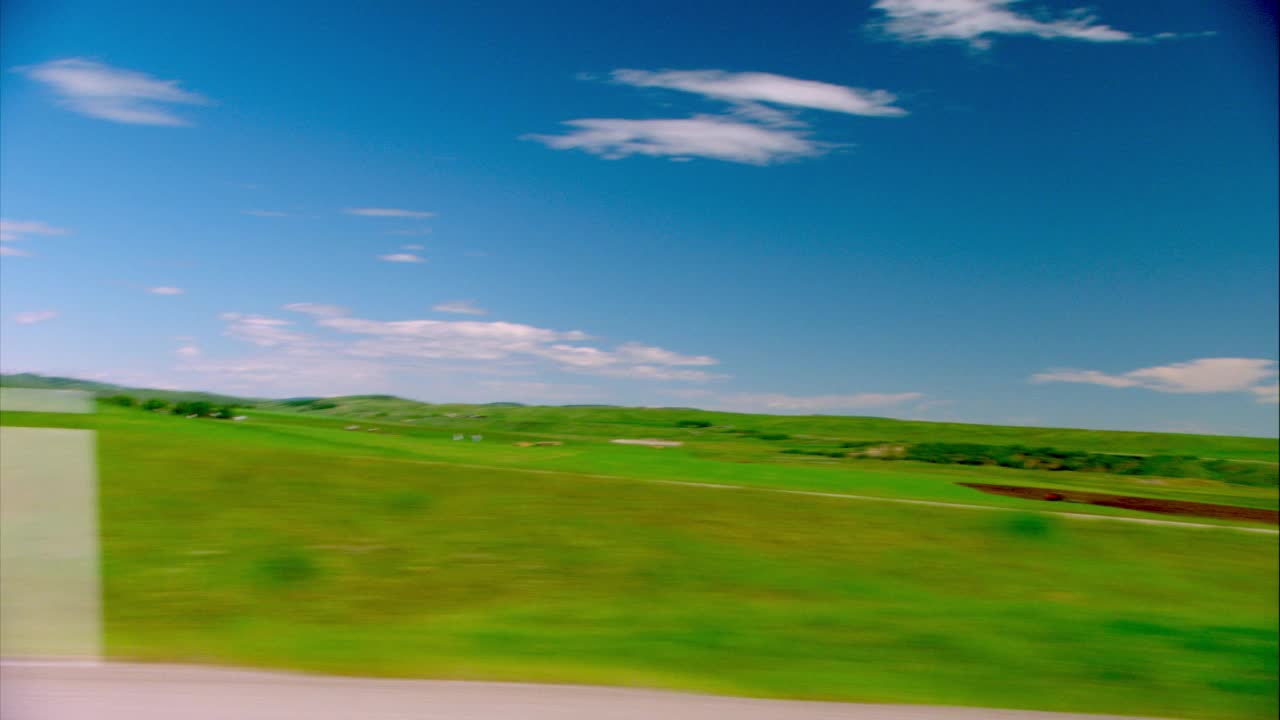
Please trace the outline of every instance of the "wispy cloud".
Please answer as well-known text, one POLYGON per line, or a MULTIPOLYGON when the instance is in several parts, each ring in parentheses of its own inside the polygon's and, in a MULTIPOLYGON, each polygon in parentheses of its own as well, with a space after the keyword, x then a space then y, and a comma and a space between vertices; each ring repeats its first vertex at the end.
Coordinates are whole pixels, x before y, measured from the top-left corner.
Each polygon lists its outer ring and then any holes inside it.
POLYGON ((15 323, 23 325, 30 325, 45 322, 53 319, 59 316, 59 312, 52 310, 43 310, 39 311, 31 311, 14 313, 11 317, 15 323))
POLYGON ((271 218, 285 217, 289 214, 281 211, 261 210, 247 210, 242 212, 242 214, 258 217, 271 218))
POLYGON ((210 102, 205 96, 179 88, 178 81, 162 80, 141 72, 114 67, 95 61, 82 58, 67 58, 17 69, 19 72, 48 86, 58 96, 60 104, 75 112, 88 116, 120 123, 171 126, 190 124, 171 110, 171 105, 202 105, 210 102))
POLYGON ((920 392, 902 392, 898 393, 869 393, 799 396, 777 393, 740 393, 721 396, 714 404, 719 407, 748 412, 793 413, 819 413, 846 412, 893 407, 913 402, 926 397, 920 392))
MULTIPOLYGON (((294 303, 284 308, 312 316, 317 329, 360 338, 332 343, 333 351, 369 360, 459 360, 479 363, 544 362, 559 370, 583 374, 650 380, 708 381, 720 376, 690 367, 715 365, 718 361, 708 356, 682 354, 658 347, 628 342, 611 350, 584 344, 590 336, 578 330, 563 331, 504 321, 440 320, 377 321, 349 316, 344 308, 310 303, 294 303)), ((225 316, 231 335, 256 344, 315 347, 324 340, 303 335, 286 320, 233 314, 225 316)))
POLYGON ((387 230, 385 234, 392 235, 417 237, 429 235, 432 232, 430 228, 403 228, 399 229, 387 230))
POLYGON ((1247 393, 1254 395, 1259 402, 1274 402, 1276 384, 1263 382, 1278 375, 1276 360, 1255 358, 1203 358, 1186 362, 1143 368, 1119 374, 1110 374, 1095 370, 1055 369, 1033 375, 1032 382, 1063 382, 1093 384, 1113 388, 1140 388, 1158 392, 1182 394, 1247 393))
POLYGON ((344 212, 351 215, 368 217, 391 218, 426 218, 433 217, 436 213, 430 212, 391 208, 348 208, 344 212))
POLYGON ((15 257, 21 257, 30 256, 31 253, 22 249, 8 245, 0 245, 0 256, 15 257))
POLYGON ((1047 39, 1067 39, 1091 42, 1124 42, 1138 39, 1131 33, 1108 26, 1084 10, 1078 8, 1056 19, 1040 8, 1029 7, 1021 0, 877 0, 872 7, 880 15, 871 25, 890 37, 906 42, 959 41, 979 50, 989 48, 995 36, 1029 36, 1047 39), (1029 12, 1019 12, 1026 7, 1029 12))
POLYGON ((410 253, 393 253, 389 254, 378 255, 377 259, 387 262, 400 263, 422 263, 427 260, 417 255, 410 253))
POLYGON ((152 294, 170 296, 181 295, 185 292, 182 288, 170 286, 159 286, 149 288, 148 292, 152 294))
POLYGON ((676 162, 702 158, 756 165, 766 165, 825 154, 841 145, 811 138, 810 126, 796 115, 801 110, 819 110, 852 115, 890 117, 906 115, 905 110, 893 104, 897 98, 885 90, 869 90, 761 72, 730 72, 718 69, 649 71, 619 68, 610 75, 614 83, 645 88, 659 88, 695 94, 730 106, 723 114, 700 113, 687 117, 647 119, 615 118, 582 118, 562 122, 568 129, 560 134, 529 134, 522 137, 558 150, 580 150, 611 160, 637 155, 667 158, 676 162))
POLYGON ((175 350, 175 354, 184 358, 193 358, 201 356, 201 351, 199 347, 194 345, 184 345, 175 350))
POLYGON ((1270 383, 1272 384, 1253 386, 1248 389, 1254 395, 1257 402, 1267 404, 1275 404, 1280 403, 1280 383, 1270 383))
POLYGON ((285 346, 300 343, 306 340, 306 336, 292 329, 293 323, 285 320, 257 315, 230 312, 219 315, 227 324, 225 332, 227 336, 263 347, 285 346))
POLYGON ((897 97, 885 90, 869 90, 760 72, 733 73, 722 70, 668 70, 656 72, 630 69, 618 69, 611 74, 615 82, 640 87, 657 87, 693 93, 728 102, 771 103, 794 107, 868 116, 905 116, 906 110, 892 106, 897 97))
POLYGON ((473 300, 455 300, 437 304, 432 306, 432 310, 439 312, 469 315, 486 315, 488 311, 475 305, 473 300))
POLYGON ((28 235, 64 235, 68 233, 66 229, 52 226, 40 221, 23 221, 4 219, 0 219, 0 242, 18 241, 28 235))
POLYGON ((425 250, 425 246, 418 244, 406 244, 400 246, 400 249, 404 250, 417 251, 425 250))
POLYGON ((327 304, 302 302, 298 303, 291 303, 282 307, 286 310, 321 317, 340 317, 349 314, 349 310, 345 307, 327 304))
POLYGON ((557 150, 577 149, 609 159, 618 159, 638 155, 684 159, 699 157, 756 165, 766 165, 793 159, 821 155, 832 146, 811 140, 805 131, 791 128, 771 127, 717 115, 696 115, 690 118, 641 120, 625 119, 580 119, 563 122, 572 129, 562 135, 546 135, 532 134, 525 137, 557 150))

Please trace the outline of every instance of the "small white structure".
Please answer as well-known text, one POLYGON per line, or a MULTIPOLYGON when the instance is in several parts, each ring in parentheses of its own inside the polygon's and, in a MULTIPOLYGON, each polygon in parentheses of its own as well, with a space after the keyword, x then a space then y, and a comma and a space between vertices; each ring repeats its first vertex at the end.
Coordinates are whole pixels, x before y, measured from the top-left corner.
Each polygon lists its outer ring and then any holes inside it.
POLYGON ((344 428, 344 429, 350 431, 360 430, 360 426, 356 425, 349 425, 344 428))
POLYGON ((477 434, 470 437, 473 442, 477 442, 483 440, 482 435, 477 434))
POLYGON ((453 435, 453 440, 455 441, 459 441, 464 440, 464 435, 460 433, 458 433, 453 435))
POLYGON ((640 445, 652 447, 674 447, 681 446, 683 443, 679 441, 674 441, 655 439, 612 439, 610 443, 629 445, 640 445))
POLYGON ((247 419, 247 416, 239 415, 241 416, 236 416, 231 419, 234 421, 243 421, 247 419))

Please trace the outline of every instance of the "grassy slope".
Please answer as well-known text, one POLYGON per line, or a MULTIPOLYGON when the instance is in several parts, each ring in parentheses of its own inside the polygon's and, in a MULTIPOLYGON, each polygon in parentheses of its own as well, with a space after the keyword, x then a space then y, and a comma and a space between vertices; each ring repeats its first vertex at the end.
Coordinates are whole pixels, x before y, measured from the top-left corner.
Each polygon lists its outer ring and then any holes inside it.
MULTIPOLYGON (((1276 538, 1228 532, 1074 522, 1030 514, 990 513, 612 481, 559 472, 532 475, 514 468, 594 470, 639 477, 745 482, 947 498, 956 490, 941 475, 729 462, 700 457, 697 448, 661 451, 581 441, 559 448, 518 448, 495 442, 453 443, 437 429, 400 429, 395 436, 341 431, 342 420, 257 413, 246 423, 202 421, 107 408, 98 416, 4 415, 4 423, 95 427, 100 435, 108 649, 117 657, 221 662, 360 674, 631 683, 748 694, 874 701, 946 703, 1213 718, 1267 717, 1276 712, 1276 538), (508 464, 511 470, 467 467, 508 464)), ((990 504, 1037 506, 1026 501, 978 495, 990 504)))
MULTIPOLYGON (((799 433, 787 441, 763 441, 713 429, 676 429, 677 420, 701 415, 670 410, 547 408, 486 409, 474 406, 435 406, 426 417, 420 404, 414 413, 398 414, 387 407, 403 407, 400 400, 344 402, 332 411, 291 413, 269 417, 277 432, 316 439, 353 421, 388 433, 361 443, 365 448, 417 459, 677 480, 692 480, 987 504, 1004 502, 953 484, 961 480, 1090 490, 1267 508, 1277 508, 1276 488, 1244 487, 1197 479, 1165 479, 1084 473, 1055 473, 869 460, 845 461, 781 454, 783 448, 803 441, 799 433), (682 440, 686 447, 666 450, 608 445, 602 441, 620 437, 658 437, 682 440), (529 449, 510 447, 511 440, 560 439, 564 447, 529 449), (483 434, 490 441, 480 445, 447 441, 454 432, 483 434), (486 413, 485 419, 445 418, 445 413, 486 413)), ((1199 436, 1174 436, 1172 440, 1142 434, 1098 432, 1109 448, 1134 435, 1157 438, 1139 446, 1141 451, 1199 436)), ((1225 453, 1237 444, 1260 455, 1275 442, 1246 438, 1209 438, 1224 443, 1206 449, 1225 453)), ((933 424, 867 419, 870 438, 882 438, 900 424, 917 433, 933 424)), ((752 427, 776 419, 768 416, 737 416, 748 418, 752 427)), ((987 426, 955 426, 973 434, 987 426)), ((1101 509, 1073 507, 1074 511, 1107 512, 1101 509)), ((1032 443, 1025 438, 1013 437, 1014 442, 1032 443)), ((821 420, 862 420, 846 418, 817 418, 821 420)), ((1033 508, 1038 504, 1011 500, 1033 508)))
POLYGON ((654 437, 714 437, 717 432, 675 429, 677 419, 706 419, 717 426, 785 433, 801 438, 825 438, 835 440, 871 440, 901 442, 937 441, 1058 447, 1062 449, 1141 454, 1169 454, 1272 462, 1277 462, 1280 450, 1275 439, 1208 435, 980 425, 897 420, 867 417, 758 415, 663 408, 498 407, 478 405, 432 405, 396 398, 379 397, 329 398, 339 404, 337 408, 308 412, 267 404, 260 408, 312 415, 373 419, 388 423, 411 419, 416 426, 474 427, 517 432, 549 432, 590 437, 620 437, 619 431, 645 431, 654 437), (486 415, 484 419, 446 418, 446 413, 486 415))

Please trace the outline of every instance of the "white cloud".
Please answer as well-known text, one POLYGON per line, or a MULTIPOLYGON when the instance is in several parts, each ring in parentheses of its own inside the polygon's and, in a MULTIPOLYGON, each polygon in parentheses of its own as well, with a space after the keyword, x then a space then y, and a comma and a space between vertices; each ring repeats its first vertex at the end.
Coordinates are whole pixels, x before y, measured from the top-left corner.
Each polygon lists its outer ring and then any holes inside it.
POLYGON ((347 316, 346 308, 310 303, 292 303, 284 309, 310 315, 317 329, 356 338, 333 339, 301 332, 288 320, 229 312, 221 316, 227 324, 226 335, 263 347, 274 348, 282 354, 296 356, 342 356, 377 366, 418 366, 425 363, 466 361, 469 371, 525 366, 540 363, 565 372, 632 379, 704 382, 723 377, 683 366, 710 366, 718 361, 708 356, 682 354, 652 346, 629 342, 611 350, 579 344, 591 338, 579 330, 563 331, 501 321, 423 320, 380 321, 347 316))
POLYGON ((11 317, 16 324, 28 325, 40 323, 59 317, 59 312, 52 310, 44 310, 40 311, 31 311, 14 313, 11 317))
POLYGON ((60 104, 80 114, 121 123, 134 124, 176 126, 189 124, 167 107, 176 104, 197 105, 210 103, 204 96, 181 89, 177 81, 161 80, 140 72, 113 67, 94 61, 81 58, 68 58, 17 69, 28 77, 46 84, 58 95, 60 104))
POLYGON ((1271 402, 1275 386, 1261 383, 1277 375, 1277 361, 1268 359, 1248 358, 1203 358, 1186 362, 1138 369, 1116 375, 1094 370, 1057 369, 1036 374, 1030 379, 1034 382, 1064 382, 1093 384, 1116 388, 1141 388, 1164 393, 1193 394, 1244 392, 1255 394, 1260 402, 1271 402))
MULTIPOLYGON (((884 90, 869 90, 760 72, 733 73, 720 70, 663 71, 655 72, 620 68, 611 74, 616 82, 641 87, 657 87, 688 92, 732 103, 773 103, 795 107, 869 116, 899 116, 907 114, 905 110, 893 106, 895 96, 884 90)), ((784 122, 783 116, 771 115, 771 123, 784 122)))
POLYGON ((271 218, 285 217, 289 214, 281 211, 261 210, 245 210, 242 214, 258 217, 271 218))
POLYGON ((393 253, 391 254, 378 255, 377 259, 387 262, 400 263, 424 263, 425 259, 417 255, 409 253, 393 253))
POLYGON ((1280 403, 1280 383, 1272 383, 1268 385, 1260 385, 1249 388, 1249 390, 1255 397, 1258 403, 1273 404, 1280 403))
POLYGON ((665 381, 707 382, 726 379, 728 375, 708 372, 699 370, 690 370, 648 365, 610 365, 581 371, 587 374, 628 379, 665 381))
POLYGON ((659 347, 649 346, 637 343, 627 343, 617 348, 616 353, 617 357, 625 362, 674 366, 685 365, 702 366, 719 364, 717 360, 709 356, 695 356, 683 355, 669 351, 659 347))
POLYGON ((488 311, 475 305, 473 300, 455 300, 437 304, 432 306, 432 310, 440 312, 469 315, 486 315, 488 311))
POLYGON ((0 219, 0 241, 7 242, 23 239, 27 235, 63 235, 69 233, 66 229, 52 226, 40 221, 24 221, 0 219))
POLYGON ((225 334, 231 337, 264 347, 271 347, 294 344, 307 340, 305 336, 289 329, 294 324, 288 321, 256 315, 246 315, 238 313, 224 313, 219 317, 228 323, 225 334))
POLYGON ((807 396, 796 396, 778 393, 740 393, 722 396, 715 404, 725 408, 751 412, 792 413, 817 413, 854 411, 890 407, 918 400, 924 397, 923 393, 913 392, 897 393, 876 393, 838 394, 807 396))
POLYGON ((148 291, 150 294, 171 296, 184 294, 185 291, 182 288, 170 286, 159 286, 149 288, 148 291))
POLYGON ((19 248, 7 245, 0 245, 0 256, 18 257, 31 256, 30 252, 23 250, 19 248))
POLYGON ((403 236, 411 236, 416 237, 429 235, 432 231, 428 228, 418 228, 414 229, 403 229, 387 230, 384 234, 403 236))
POLYGON ((348 214, 367 217, 398 218, 430 218, 436 213, 393 208, 351 208, 343 211, 348 214))
POLYGON ((526 135, 524 139, 531 139, 557 150, 579 149, 609 159, 617 159, 635 155, 666 157, 677 160, 699 157, 756 165, 762 165, 823 154, 835 146, 811 140, 805 130, 771 127, 721 116, 703 114, 681 119, 578 119, 564 122, 571 130, 562 135, 526 135))
POLYGON ((403 250, 417 251, 425 250, 425 246, 418 244, 406 244, 399 247, 403 250))
POLYGON ((1021 0, 877 0, 872 7, 882 15, 871 24, 891 37, 908 42, 962 41, 977 49, 987 49, 995 36, 1031 36, 1048 39, 1069 39, 1093 42, 1120 42, 1136 40, 1135 35, 1098 22, 1097 18, 1080 9, 1074 10, 1061 17, 1053 18, 1038 8, 1029 8, 1029 13, 1018 12, 1025 6, 1021 0))
POLYGON ((340 317, 348 314, 349 310, 344 307, 333 305, 303 302, 305 303, 291 303, 283 306, 283 309, 295 312, 321 317, 340 317))
POLYGON ((186 358, 191 358, 200 356, 201 354, 199 347, 192 345, 187 345, 178 348, 175 352, 176 355, 186 358))

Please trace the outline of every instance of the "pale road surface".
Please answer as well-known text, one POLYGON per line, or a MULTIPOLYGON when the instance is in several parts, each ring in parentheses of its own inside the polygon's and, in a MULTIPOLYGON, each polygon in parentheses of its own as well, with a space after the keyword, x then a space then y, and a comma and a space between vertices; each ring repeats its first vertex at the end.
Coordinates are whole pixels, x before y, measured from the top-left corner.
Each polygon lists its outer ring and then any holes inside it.
POLYGON ((366 679, 188 666, 107 663, 7 662, 0 663, 0 719, 9 720, 546 720, 1006 720, 1103 720, 1109 716, 947 707, 765 700, 622 688, 482 682, 366 679))

